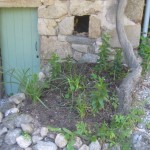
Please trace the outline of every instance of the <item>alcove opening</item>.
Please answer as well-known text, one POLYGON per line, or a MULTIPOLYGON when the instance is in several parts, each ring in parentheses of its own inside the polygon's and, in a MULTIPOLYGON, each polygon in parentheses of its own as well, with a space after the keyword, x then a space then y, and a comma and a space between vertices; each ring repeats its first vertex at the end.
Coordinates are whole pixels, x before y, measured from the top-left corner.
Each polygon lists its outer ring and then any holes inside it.
POLYGON ((89 27, 89 20, 90 16, 88 15, 84 15, 86 16, 75 16, 74 23, 74 34, 77 34, 88 35, 89 27))

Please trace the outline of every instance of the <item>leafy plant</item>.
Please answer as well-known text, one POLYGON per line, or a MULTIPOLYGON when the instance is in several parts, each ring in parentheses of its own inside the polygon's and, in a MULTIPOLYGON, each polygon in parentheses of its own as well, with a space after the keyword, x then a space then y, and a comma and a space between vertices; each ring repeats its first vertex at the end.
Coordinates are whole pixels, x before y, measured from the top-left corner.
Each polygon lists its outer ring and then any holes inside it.
POLYGON ((31 136, 26 132, 22 132, 21 134, 26 140, 30 140, 31 138, 31 136))
POLYGON ((82 121, 80 123, 79 121, 76 125, 77 130, 76 133, 77 134, 81 136, 84 135, 88 135, 89 131, 88 130, 87 124, 82 121))
POLYGON ((99 54, 98 54, 100 58, 97 60, 97 64, 95 68, 97 72, 98 71, 100 72, 103 71, 107 71, 109 67, 108 58, 109 58, 110 48, 109 40, 110 38, 108 34, 103 34, 102 37, 102 45, 100 46, 100 50, 99 54))
POLYGON ((53 79, 57 77, 58 77, 61 72, 61 68, 60 57, 55 53, 53 53, 49 61, 49 62, 52 67, 52 79, 53 79))
POLYGON ((147 123, 146 126, 147 129, 150 130, 150 123, 147 123))
POLYGON ((79 96, 76 101, 76 109, 78 112, 81 118, 84 118, 86 116, 86 112, 88 108, 85 95, 81 95, 83 94, 79 95, 79 96))
POLYGON ((108 102, 108 93, 106 85, 104 78, 98 77, 94 74, 93 73, 93 77, 96 78, 96 82, 94 86, 94 89, 95 90, 91 91, 91 93, 90 97, 91 95, 91 99, 92 107, 94 112, 98 112, 100 109, 104 108, 104 105, 107 100, 108 102))
POLYGON ((139 47, 139 53, 140 55, 143 59, 142 65, 143 67, 143 72, 150 71, 150 45, 149 38, 141 37, 141 43, 139 47))

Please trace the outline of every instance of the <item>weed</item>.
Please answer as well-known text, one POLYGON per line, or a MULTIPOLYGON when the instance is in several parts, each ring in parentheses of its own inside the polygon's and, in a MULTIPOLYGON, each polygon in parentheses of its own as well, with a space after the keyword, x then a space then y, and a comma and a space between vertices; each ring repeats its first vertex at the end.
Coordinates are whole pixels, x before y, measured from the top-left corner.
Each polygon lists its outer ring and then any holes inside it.
POLYGON ((96 82, 94 86, 94 90, 90 92, 92 93, 91 94, 90 97, 91 95, 91 100, 93 112, 97 112, 101 109, 104 108, 104 105, 107 100, 108 102, 108 93, 106 85, 104 78, 97 77, 94 73, 93 76, 96 80, 96 82))
POLYGON ((99 72, 106 71, 108 70, 109 66, 108 60, 110 51, 110 47, 109 40, 110 38, 108 34, 103 34, 102 39, 102 45, 100 47, 99 57, 100 57, 97 62, 97 64, 95 68, 95 70, 99 72))
POLYGON ((88 108, 88 106, 86 100, 86 96, 81 94, 81 96, 80 94, 76 101, 76 109, 78 112, 80 117, 83 118, 86 116, 86 112, 88 108))
POLYGON ((147 129, 150 130, 150 123, 147 123, 146 126, 147 129))
POLYGON ((81 136, 84 135, 88 135, 89 131, 88 130, 87 124, 82 121, 83 122, 78 122, 76 125, 77 130, 76 133, 77 134, 81 136))
POLYGON ((61 65, 59 56, 57 54, 53 53, 49 61, 49 62, 52 67, 52 79, 54 79, 54 78, 58 77, 61 72, 61 65))
POLYGON ((141 37, 141 43, 139 47, 139 53, 140 55, 143 59, 142 65, 143 67, 143 73, 147 72, 145 71, 150 71, 150 45, 149 38, 141 37))
POLYGON ((26 140, 30 140, 31 138, 31 136, 26 132, 22 132, 21 134, 26 140))

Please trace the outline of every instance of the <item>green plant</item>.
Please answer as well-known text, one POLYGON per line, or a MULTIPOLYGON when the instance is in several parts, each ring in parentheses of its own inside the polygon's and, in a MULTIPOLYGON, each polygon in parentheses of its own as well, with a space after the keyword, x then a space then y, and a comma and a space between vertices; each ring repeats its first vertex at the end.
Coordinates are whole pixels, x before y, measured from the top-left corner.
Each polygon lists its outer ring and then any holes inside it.
POLYGON ((114 109, 116 110, 118 106, 118 99, 117 95, 113 93, 112 96, 110 96, 109 100, 114 109))
POLYGON ((146 127, 149 131, 150 129, 150 123, 146 123, 146 127))
POLYGON ((50 60, 49 61, 49 62, 52 67, 52 79, 56 78, 57 77, 58 77, 61 72, 61 68, 60 57, 55 53, 54 52, 51 56, 50 60))
POLYGON ((149 43, 150 39, 149 38, 141 37, 141 42, 139 48, 139 53, 140 55, 143 59, 142 64, 143 68, 143 72, 150 71, 150 41, 149 43))
POLYGON ((76 134, 80 136, 86 135, 84 136, 88 135, 89 131, 88 130, 87 124, 82 121, 80 123, 79 121, 76 125, 76 130, 77 128, 76 134))
POLYGON ((81 118, 84 118, 86 116, 86 112, 88 108, 88 106, 86 100, 86 96, 81 94, 81 96, 80 94, 76 101, 76 109, 78 112, 81 118))
POLYGON ((110 48, 109 40, 110 38, 108 34, 103 34, 102 37, 102 45, 100 46, 100 50, 99 54, 98 54, 100 58, 97 60, 97 64, 95 68, 95 70, 100 72, 103 71, 107 71, 109 67, 108 58, 109 58, 110 48))
POLYGON ((97 76, 94 74, 93 75, 93 76, 96 80, 96 82, 94 86, 94 90, 92 90, 90 95, 91 99, 92 106, 93 112, 97 112, 101 109, 104 108, 104 105, 107 100, 108 102, 108 93, 105 81, 105 79, 97 76))
POLYGON ((24 132, 21 133, 21 134, 26 140, 30 140, 31 138, 32 137, 28 134, 30 133, 24 132))

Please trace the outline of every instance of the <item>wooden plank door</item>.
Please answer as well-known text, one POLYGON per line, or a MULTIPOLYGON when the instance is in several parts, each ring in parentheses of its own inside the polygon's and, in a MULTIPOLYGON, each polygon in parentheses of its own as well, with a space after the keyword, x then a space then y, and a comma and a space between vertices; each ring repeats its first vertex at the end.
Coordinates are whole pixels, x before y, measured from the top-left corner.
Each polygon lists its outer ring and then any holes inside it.
POLYGON ((35 8, 4 8, 0 9, 0 46, 2 54, 2 61, 3 73, 5 92, 7 94, 15 93, 18 92, 18 84, 15 83, 18 82, 14 77, 14 72, 20 72, 24 71, 28 69, 32 72, 34 73, 38 72, 40 67, 39 48, 39 37, 37 29, 37 20, 38 18, 37 13, 37 9, 35 8))

